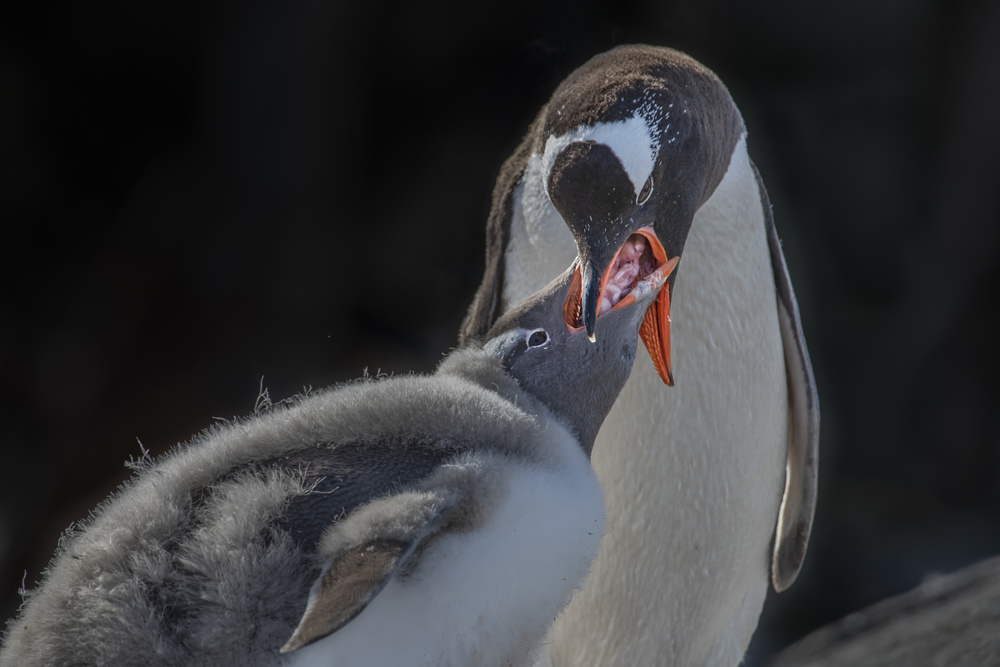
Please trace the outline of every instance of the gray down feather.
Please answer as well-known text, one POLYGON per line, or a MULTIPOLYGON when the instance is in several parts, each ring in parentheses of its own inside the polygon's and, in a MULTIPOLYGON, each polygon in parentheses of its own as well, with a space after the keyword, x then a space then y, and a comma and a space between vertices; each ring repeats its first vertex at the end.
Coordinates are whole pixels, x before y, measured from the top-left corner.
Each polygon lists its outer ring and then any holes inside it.
POLYGON ((217 425, 156 461, 149 461, 81 526, 67 531, 39 586, 27 596, 18 617, 9 623, 0 654, 0 667, 93 665, 136 666, 201 665, 250 667, 283 664, 279 651, 303 615, 310 588, 322 566, 316 552, 324 529, 368 500, 415 485, 444 461, 474 455, 536 459, 543 454, 534 446, 552 414, 522 390, 493 357, 478 349, 461 349, 449 356, 435 375, 362 380, 295 399, 237 421, 217 425))

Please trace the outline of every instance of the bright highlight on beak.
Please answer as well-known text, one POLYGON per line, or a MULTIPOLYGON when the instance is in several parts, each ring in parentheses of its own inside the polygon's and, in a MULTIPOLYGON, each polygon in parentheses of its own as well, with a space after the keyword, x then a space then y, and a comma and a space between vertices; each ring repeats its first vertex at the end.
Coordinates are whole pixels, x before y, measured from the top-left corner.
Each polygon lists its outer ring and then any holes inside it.
MULTIPOLYGON (((667 260, 665 251, 651 227, 644 227, 628 238, 599 278, 590 258, 582 259, 572 277, 570 288, 564 307, 564 321, 571 332, 586 329, 589 339, 593 342, 596 319, 605 312, 630 305, 636 301, 635 291, 662 283, 676 267, 679 257, 667 260)), ((657 297, 647 310, 640 328, 640 335, 663 382, 673 386, 670 358, 670 314, 669 287, 664 284, 657 297)))

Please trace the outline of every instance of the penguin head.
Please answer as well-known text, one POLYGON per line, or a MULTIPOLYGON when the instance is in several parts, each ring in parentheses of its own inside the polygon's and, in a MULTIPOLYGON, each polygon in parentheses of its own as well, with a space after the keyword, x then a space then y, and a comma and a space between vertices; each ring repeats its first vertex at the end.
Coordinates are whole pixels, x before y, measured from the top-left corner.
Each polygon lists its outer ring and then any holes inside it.
POLYGON ((630 375, 637 349, 639 329, 646 311, 670 276, 667 270, 658 270, 635 286, 629 303, 603 314, 596 320, 594 341, 581 328, 566 326, 564 308, 578 272, 573 266, 541 291, 517 305, 501 317, 486 336, 483 349, 497 359, 507 374, 514 378, 523 390, 538 400, 568 424, 589 456, 599 429, 630 375))
MULTIPOLYGON (((579 253, 576 267, 578 288, 570 290, 565 308, 567 325, 584 329, 594 339, 598 315, 620 304, 637 273, 631 261, 638 262, 639 278, 680 259, 695 213, 720 183, 743 129, 742 120, 725 87, 713 73, 685 55, 670 49, 629 45, 598 55, 573 73, 560 85, 539 118, 541 133, 537 169, 528 171, 540 179, 549 199, 572 233, 579 253)), ((674 281, 674 276, 648 311, 642 337, 663 381, 671 385, 669 333, 669 293, 674 281)))

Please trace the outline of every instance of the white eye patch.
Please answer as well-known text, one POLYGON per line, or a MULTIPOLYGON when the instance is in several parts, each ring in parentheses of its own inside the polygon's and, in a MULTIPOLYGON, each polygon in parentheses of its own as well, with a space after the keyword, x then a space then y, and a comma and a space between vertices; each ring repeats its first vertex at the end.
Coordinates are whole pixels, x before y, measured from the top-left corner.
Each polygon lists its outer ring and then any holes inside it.
POLYGON ((563 149, 571 143, 578 141, 592 141, 606 145, 615 153, 633 185, 635 193, 639 193, 653 169, 658 146, 645 119, 640 116, 635 116, 626 120, 609 123, 599 123, 594 126, 580 126, 558 137, 550 136, 547 140, 541 157, 543 180, 547 193, 548 177, 556 158, 563 149))

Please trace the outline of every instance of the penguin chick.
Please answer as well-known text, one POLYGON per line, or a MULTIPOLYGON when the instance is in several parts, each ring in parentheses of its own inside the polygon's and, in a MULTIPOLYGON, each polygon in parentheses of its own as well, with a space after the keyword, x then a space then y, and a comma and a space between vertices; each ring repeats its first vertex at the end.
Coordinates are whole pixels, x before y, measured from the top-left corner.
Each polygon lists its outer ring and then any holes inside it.
POLYGON ((18 617, 9 624, 0 657, 0 666, 102 665, 107 666, 530 665, 543 635, 587 572, 602 533, 604 511, 600 488, 588 462, 594 437, 631 371, 641 316, 667 277, 649 279, 634 306, 607 313, 597 320, 598 344, 565 326, 562 310, 573 274, 569 271, 499 320, 489 333, 448 355, 433 375, 366 379, 294 399, 238 421, 218 425, 148 465, 96 509, 83 528, 67 531, 39 587, 28 595, 18 617))

